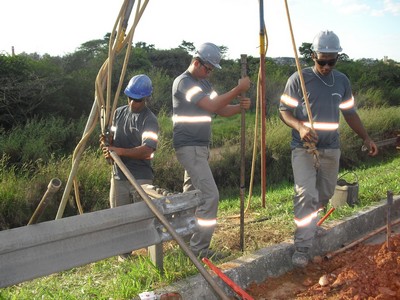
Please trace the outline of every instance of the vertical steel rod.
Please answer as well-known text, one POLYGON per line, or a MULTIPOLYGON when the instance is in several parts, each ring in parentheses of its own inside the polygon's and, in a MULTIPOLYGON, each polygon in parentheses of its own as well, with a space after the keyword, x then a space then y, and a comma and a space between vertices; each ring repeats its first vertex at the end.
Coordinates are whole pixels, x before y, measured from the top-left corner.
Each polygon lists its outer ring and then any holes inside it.
MULTIPOLYGON (((241 154, 240 177, 240 246, 242 253, 244 250, 244 209, 245 187, 245 135, 246 131, 245 124, 245 109, 241 108, 241 154)), ((242 78, 247 76, 247 55, 242 53, 241 58, 241 76, 242 78)), ((244 92, 240 95, 243 97, 246 97, 244 92)))
POLYGON ((266 94, 265 71, 266 41, 266 35, 264 17, 264 9, 263 0, 259 0, 260 31, 259 33, 260 43, 260 69, 259 76, 261 76, 260 84, 261 86, 261 92, 259 98, 260 105, 261 111, 261 189, 262 207, 265 208, 266 206, 265 200, 266 194, 266 94))
POLYGON ((386 236, 386 245, 388 250, 391 251, 391 245, 390 241, 391 231, 391 209, 393 202, 393 192, 391 191, 387 191, 387 217, 386 236))

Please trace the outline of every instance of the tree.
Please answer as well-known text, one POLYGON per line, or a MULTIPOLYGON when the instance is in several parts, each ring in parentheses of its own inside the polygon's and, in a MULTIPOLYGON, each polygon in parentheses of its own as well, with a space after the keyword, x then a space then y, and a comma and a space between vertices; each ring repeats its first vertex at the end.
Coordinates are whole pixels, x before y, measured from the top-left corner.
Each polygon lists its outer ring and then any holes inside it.
POLYGON ((183 40, 181 44, 180 46, 179 44, 179 48, 185 50, 188 54, 192 54, 193 56, 195 49, 195 47, 193 43, 192 42, 188 42, 184 40, 183 40))
POLYGON ((303 42, 301 46, 299 47, 299 51, 303 58, 307 63, 311 63, 312 61, 312 54, 313 52, 311 48, 312 44, 313 43, 309 43, 303 42))
POLYGON ((148 44, 144 42, 138 42, 135 44, 135 48, 139 48, 143 49, 147 52, 151 52, 151 51, 155 50, 155 48, 154 44, 148 44))
POLYGON ((1 54, 0 59, 0 126, 8 129, 18 124, 23 124, 30 118, 41 113, 38 109, 48 96, 60 89, 59 80, 59 76, 53 74, 61 71, 56 68, 50 68, 41 64, 41 61, 35 61, 26 56, 13 56, 9 57, 1 54))

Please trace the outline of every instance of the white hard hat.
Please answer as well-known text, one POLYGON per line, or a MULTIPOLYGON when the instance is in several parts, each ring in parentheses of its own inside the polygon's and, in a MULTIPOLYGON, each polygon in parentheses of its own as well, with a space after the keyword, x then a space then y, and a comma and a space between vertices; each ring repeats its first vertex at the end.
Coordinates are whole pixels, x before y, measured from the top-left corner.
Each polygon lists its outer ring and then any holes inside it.
POLYGON ((219 47, 212 43, 205 43, 203 44, 202 44, 198 47, 194 56, 200 58, 203 62, 208 63, 221 70, 221 66, 219 64, 221 59, 221 55, 219 47))
POLYGON ((317 34, 314 38, 311 48, 313 51, 323 53, 337 53, 342 51, 342 50, 338 36, 332 31, 325 30, 327 31, 322 31, 317 34))

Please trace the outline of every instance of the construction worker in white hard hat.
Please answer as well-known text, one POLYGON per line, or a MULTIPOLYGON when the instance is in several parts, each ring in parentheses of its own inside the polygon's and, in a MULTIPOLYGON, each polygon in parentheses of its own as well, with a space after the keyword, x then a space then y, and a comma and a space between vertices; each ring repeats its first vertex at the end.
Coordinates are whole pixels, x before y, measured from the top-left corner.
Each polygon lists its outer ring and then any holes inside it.
POLYGON ((196 231, 190 239, 190 247, 194 254, 200 258, 206 257, 216 260, 226 257, 225 253, 215 251, 210 249, 210 244, 217 221, 217 216, 219 197, 219 192, 215 182, 208 162, 211 130, 212 115, 216 114, 227 117, 240 113, 242 109, 250 109, 250 98, 240 97, 241 93, 247 91, 250 87, 250 78, 246 77, 239 79, 238 85, 226 93, 218 95, 208 80, 209 75, 215 69, 220 69, 221 53, 219 47, 211 43, 205 43, 199 46, 187 70, 175 79, 172 88, 173 114, 173 146, 178 160, 185 169, 183 192, 195 189, 200 190, 204 203, 198 206, 195 213, 196 221, 196 231), (231 105, 232 101, 238 97, 240 104, 231 105))
MULTIPOLYGON (((116 109, 114 115, 112 122, 110 138, 102 136, 100 140, 103 153, 106 159, 112 159, 110 155, 109 151, 113 151, 118 155, 139 184, 143 186, 152 184, 154 176, 151 164, 154 152, 157 148, 159 127, 157 118, 151 110, 147 107, 146 103, 151 97, 153 89, 151 80, 145 73, 132 77, 124 91, 127 98, 127 104, 116 109)), ((120 168, 114 163, 112 169, 110 192, 110 207, 112 208, 140 201, 142 200, 139 194, 128 180, 120 168)), ((131 253, 124 253, 117 258, 121 261, 129 257, 131 253)))
POLYGON ((349 79, 342 73, 334 69, 338 59, 338 53, 342 51, 338 36, 333 31, 321 31, 315 37, 312 44, 312 58, 315 65, 302 70, 312 116, 313 130, 311 126, 302 92, 300 78, 298 72, 294 73, 288 80, 280 100, 280 116, 284 123, 292 128, 292 139, 291 143, 292 155, 292 166, 294 177, 294 219, 296 226, 294 237, 295 252, 292 257, 292 264, 297 267, 306 267, 312 255, 313 239, 319 231, 317 225, 319 219, 318 212, 325 209, 335 190, 339 168, 340 151, 339 126, 340 111, 350 128, 363 140, 364 144, 369 150, 369 155, 374 156, 378 154, 377 146, 371 139, 365 129, 357 113, 349 79), (307 145, 315 145, 319 159, 318 168, 315 164, 315 157, 311 155, 307 145))

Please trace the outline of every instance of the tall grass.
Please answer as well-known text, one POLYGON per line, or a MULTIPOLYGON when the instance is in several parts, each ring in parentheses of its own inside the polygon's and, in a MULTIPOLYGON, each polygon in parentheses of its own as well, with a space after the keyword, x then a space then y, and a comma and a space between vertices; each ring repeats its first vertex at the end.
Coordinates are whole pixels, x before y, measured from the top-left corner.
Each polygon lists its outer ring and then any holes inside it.
MULTIPOLYGON (((63 272, 29 281, 21 284, 0 290, 0 299, 80 299, 84 300, 95 299, 131 299, 143 291, 156 289, 186 277, 197 273, 196 269, 174 242, 164 244, 164 274, 156 269, 150 259, 146 256, 139 255, 122 263, 118 263, 115 257, 107 259, 63 272)), ((293 215, 292 199, 293 187, 290 182, 268 186, 266 197, 266 207, 262 208, 259 187, 255 189, 249 210, 246 212, 245 237, 245 253, 251 252, 260 248, 285 241, 292 237, 294 228, 292 219, 293 215)), ((356 169, 359 181, 359 204, 352 207, 346 206, 338 207, 326 222, 347 217, 385 198, 388 190, 396 194, 400 193, 399 177, 400 167, 400 156, 391 156, 379 162, 370 161, 356 169)), ((239 246, 239 225, 229 218, 238 214, 240 209, 239 189, 233 187, 221 191, 221 200, 219 214, 219 224, 212 242, 214 249, 228 249, 232 252, 231 259, 242 255, 239 246)), ((342 169, 341 174, 346 171, 342 169)))
MULTIPOLYGON (((57 118, 29 122, 25 127, 21 126, 10 132, 0 134, 0 147, 3 151, 1 177, 2 182, 0 204, 0 227, 2 229, 25 225, 39 202, 46 189, 49 182, 54 176, 62 180, 63 186, 54 198, 60 199, 72 166, 71 153, 82 135, 77 128, 83 128, 84 119, 77 124, 69 124, 57 118)), ((240 180, 240 114, 229 118, 214 117, 212 136, 213 143, 210 163, 217 185, 221 188, 237 187, 240 180)), ((96 132, 91 138, 80 162, 77 176, 81 201, 85 212, 108 208, 108 202, 110 167, 105 161, 98 147, 96 132)), ((267 186, 292 181, 292 174, 290 159, 290 129, 280 121, 276 115, 268 119, 266 126, 266 156, 267 186)), ((159 144, 153 163, 155 174, 154 184, 179 193, 182 189, 183 169, 177 161, 172 146, 172 121, 169 115, 161 112, 159 120, 161 130, 159 144)), ((360 110, 359 114, 371 136, 377 140, 386 138, 400 128, 400 107, 390 108, 360 110)), ((350 169, 372 160, 361 149, 362 142, 350 129, 342 119, 340 124, 342 151, 341 168, 350 169)), ((254 179, 255 187, 260 183, 260 139, 261 131, 254 137, 254 114, 246 114, 246 135, 245 167, 246 189, 250 184, 249 180, 253 159, 255 164, 254 179), (253 148, 254 138, 256 139, 256 156, 253 158, 253 148)), ((54 200, 46 210, 42 220, 54 219, 59 201, 54 200)), ((76 198, 71 193, 65 215, 77 214, 76 198)), ((378 158, 372 159, 378 161, 392 153, 383 150, 378 158)))
POLYGON ((0 230, 8 229, 20 226, 30 217, 30 208, 29 202, 26 201, 25 196, 30 187, 29 173, 30 174, 29 166, 23 165, 17 172, 15 166, 7 167, 8 158, 4 153, 0 160, 0 230))

